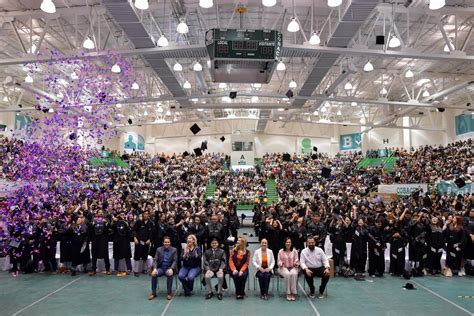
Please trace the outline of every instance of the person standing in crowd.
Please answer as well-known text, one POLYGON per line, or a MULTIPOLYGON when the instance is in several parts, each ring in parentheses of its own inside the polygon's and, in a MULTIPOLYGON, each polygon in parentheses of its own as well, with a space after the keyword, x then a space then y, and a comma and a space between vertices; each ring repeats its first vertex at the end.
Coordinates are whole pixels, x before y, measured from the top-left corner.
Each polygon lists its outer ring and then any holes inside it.
POLYGON ((176 274, 177 268, 177 264, 178 260, 176 248, 171 246, 171 240, 168 236, 164 236, 163 241, 163 246, 158 248, 157 249, 154 257, 153 264, 153 269, 151 273, 152 278, 151 283, 152 292, 147 299, 152 300, 158 296, 156 292, 158 284, 158 277, 166 276, 167 280, 167 290, 166 299, 171 300, 173 296, 172 293, 173 276, 176 274))
POLYGON ((439 225, 439 221, 438 217, 433 217, 431 220, 431 224, 427 231, 427 253, 428 251, 426 266, 428 273, 435 275, 441 273, 441 259, 444 248, 444 240, 443 231, 441 225, 439 225))
POLYGON ((407 244, 408 240, 407 234, 402 226, 402 221, 405 211, 398 219, 393 219, 389 220, 389 225, 387 228, 387 238, 390 244, 390 271, 389 269, 391 275, 400 276, 404 273, 405 267, 405 259, 406 253, 405 248, 407 244))
POLYGON ((292 245, 291 237, 287 237, 284 242, 284 248, 278 252, 278 271, 279 275, 283 277, 287 285, 287 301, 295 301, 297 293, 297 284, 299 268, 299 263, 298 252, 292 245))
POLYGON ((445 224, 444 233, 447 247, 446 250, 446 267, 451 270, 451 274, 460 273, 461 265, 461 258, 466 242, 465 235, 463 231, 462 218, 460 217, 453 217, 452 219, 448 219, 445 224))
POLYGON ((427 230, 423 213, 417 213, 409 223, 408 227, 409 239, 409 259, 412 265, 412 276, 423 276, 424 274, 425 263, 427 255, 426 250, 426 236, 427 230))
POLYGON ((368 232, 365 224, 364 219, 360 218, 358 220, 354 221, 353 226, 352 242, 350 258, 350 262, 351 268, 355 270, 355 277, 356 279, 365 277, 364 276, 367 259, 367 250, 368 232))
POLYGON ((260 243, 261 247, 254 252, 252 263, 256 270, 256 276, 259 280, 260 292, 260 298, 268 301, 268 291, 271 278, 273 274, 273 270, 275 263, 274 255, 272 250, 267 248, 268 246, 268 242, 266 239, 262 239, 260 243))
POLYGON ((329 229, 330 240, 332 243, 332 250, 335 272, 335 273, 339 273, 341 268, 345 265, 346 251, 346 240, 348 232, 349 225, 343 220, 342 216, 336 214, 333 218, 330 224, 329 229))
POLYGON ((210 222, 207 226, 206 233, 206 240, 207 238, 206 247, 210 249, 210 243, 212 239, 217 239, 219 243, 220 247, 224 249, 224 244, 227 236, 226 233, 225 228, 221 222, 219 222, 219 219, 217 215, 213 214, 211 217, 211 221, 210 222))
POLYGON ((150 219, 149 211, 144 211, 142 215, 142 219, 138 219, 135 223, 132 229, 134 242, 135 246, 134 255, 135 266, 134 267, 134 274, 137 278, 140 273, 147 269, 146 264, 148 256, 150 245, 152 240, 154 227, 153 223, 150 219))
POLYGON ((58 233, 60 244, 60 264, 62 265, 59 269, 59 273, 68 273, 70 268, 72 264, 72 238, 71 227, 73 222, 72 215, 67 215, 64 220, 59 222, 58 233))
POLYGON ((307 239, 307 246, 301 253, 300 260, 300 264, 303 271, 305 275, 305 279, 309 286, 310 290, 310 298, 315 298, 314 276, 321 277, 321 283, 319 287, 319 291, 318 298, 324 298, 324 292, 330 277, 330 267, 328 259, 326 255, 322 249, 316 246, 316 241, 314 237, 310 236, 307 239))
POLYGON ((378 277, 382 277, 385 271, 385 253, 386 243, 382 220, 379 217, 375 222, 375 224, 369 228, 368 233, 368 251, 369 265, 368 272, 371 277, 377 276, 378 277))
POLYGON ((230 253, 229 262, 229 267, 231 271, 235 286, 236 290, 236 299, 244 299, 245 295, 245 286, 249 271, 248 271, 251 253, 247 248, 247 240, 242 236, 238 238, 238 239, 236 244, 230 253))
POLYGON ((72 235, 72 243, 71 247, 72 253, 72 264, 71 275, 75 276, 79 265, 83 265, 84 272, 87 272, 87 264, 91 263, 90 255, 87 225, 83 216, 81 214, 76 220, 70 227, 70 232, 72 235))
POLYGON ((97 259, 104 259, 105 266, 107 275, 111 275, 110 268, 110 262, 109 255, 108 240, 110 233, 110 228, 111 228, 109 220, 105 218, 102 210, 100 208, 97 213, 90 226, 90 231, 89 235, 91 236, 92 243, 92 271, 88 274, 95 277, 97 268, 97 259))
POLYGON ((201 271, 201 258, 202 254, 201 249, 197 244, 197 240, 196 236, 191 234, 187 238, 187 242, 182 254, 181 261, 182 259, 182 266, 180 270, 178 276, 183 286, 185 296, 190 296, 193 290, 194 280, 201 271))
POLYGON ((307 235, 307 233, 305 225, 304 217, 298 217, 295 224, 293 225, 292 236, 292 243, 297 251, 300 253, 304 248, 304 243, 306 239, 307 235))
POLYGON ((207 292, 206 299, 211 299, 214 295, 212 289, 211 280, 215 275, 218 281, 217 286, 217 297, 220 301, 223 298, 222 291, 224 276, 224 270, 226 266, 226 257, 223 249, 219 248, 219 242, 214 238, 211 242, 211 248, 206 250, 204 254, 204 277, 205 279, 207 292))
POLYGON ((325 245, 327 233, 327 231, 326 227, 324 223, 321 219, 321 214, 317 213, 313 215, 312 214, 311 221, 307 226, 307 234, 314 237, 316 241, 316 245, 324 251, 325 251, 325 245))
POLYGON ((117 218, 113 219, 112 227, 113 233, 113 247, 114 269, 118 277, 129 275, 132 269, 131 260, 131 247, 130 243, 131 239, 131 232, 129 224, 127 220, 124 212, 120 212, 117 218), (119 271, 119 264, 121 259, 125 260, 127 271, 119 271))

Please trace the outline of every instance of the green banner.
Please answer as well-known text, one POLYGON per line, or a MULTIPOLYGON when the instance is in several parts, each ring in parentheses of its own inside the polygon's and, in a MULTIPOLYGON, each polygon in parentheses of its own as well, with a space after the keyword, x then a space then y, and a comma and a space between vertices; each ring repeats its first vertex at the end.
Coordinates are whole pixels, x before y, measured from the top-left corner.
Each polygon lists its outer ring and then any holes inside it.
POLYGON ((473 115, 467 114, 463 114, 455 117, 455 131, 457 136, 472 132, 474 132, 474 120, 473 115))
POLYGON ((443 181, 438 183, 436 187, 438 192, 442 194, 468 194, 473 192, 473 183, 468 182, 466 185, 461 188, 458 188, 454 182, 450 181, 443 181))
POLYGON ((348 134, 340 135, 339 148, 341 151, 348 150, 355 150, 359 148, 361 148, 361 133, 355 133, 351 134, 348 134))

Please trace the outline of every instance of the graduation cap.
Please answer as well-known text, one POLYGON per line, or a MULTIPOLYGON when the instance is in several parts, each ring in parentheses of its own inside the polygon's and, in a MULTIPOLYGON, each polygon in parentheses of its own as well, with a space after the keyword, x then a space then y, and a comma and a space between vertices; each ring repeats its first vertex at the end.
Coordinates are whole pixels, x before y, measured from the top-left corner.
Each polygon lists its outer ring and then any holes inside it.
POLYGON ((325 178, 329 178, 329 177, 331 173, 331 169, 326 167, 323 167, 321 171, 321 177, 325 178))
POLYGON ((185 157, 189 156, 190 154, 186 151, 184 152, 183 152, 182 156, 185 157))
POLYGON ((290 161, 291 159, 291 155, 287 153, 284 153, 282 157, 283 161, 290 161))
POLYGON ((403 286, 404 289, 409 290, 416 290, 416 289, 412 283, 408 282, 403 286))
POLYGON ((312 154, 311 157, 314 161, 315 160, 318 158, 317 154, 312 154))
POLYGON ((207 145, 207 141, 203 141, 201 144, 200 149, 203 151, 208 149, 207 145))
POLYGON ((194 148, 193 150, 195 154, 196 157, 202 156, 202 152, 201 148, 194 148))
POLYGON ((221 142, 224 142, 225 141, 225 137, 223 136, 220 138, 221 142))
POLYGON ((159 159, 160 163, 164 164, 165 162, 166 164, 166 159, 164 157, 160 157, 159 159))
POLYGON ((294 200, 293 200, 289 203, 290 207, 294 207, 293 208, 297 206, 299 204, 294 200))
POLYGON ((318 152, 318 148, 315 146, 313 146, 313 150, 314 152, 318 152))
POLYGON ((195 135, 201 131, 201 129, 196 123, 194 124, 190 127, 191 132, 195 135))
POLYGON ((108 126, 107 128, 107 124, 104 124, 103 126, 104 130, 107 130, 108 126))
POLYGON ((129 118, 128 121, 129 124, 131 125, 133 121, 131 121, 133 120, 129 118))
POLYGON ((76 138, 76 134, 75 133, 71 133, 69 136, 70 141, 71 140, 74 140, 76 138))
POLYGON ((185 171, 180 177, 180 179, 186 181, 188 176, 188 175, 185 171))
POLYGON ((466 184, 466 182, 461 178, 457 178, 454 182, 458 188, 461 188, 465 186, 466 184))

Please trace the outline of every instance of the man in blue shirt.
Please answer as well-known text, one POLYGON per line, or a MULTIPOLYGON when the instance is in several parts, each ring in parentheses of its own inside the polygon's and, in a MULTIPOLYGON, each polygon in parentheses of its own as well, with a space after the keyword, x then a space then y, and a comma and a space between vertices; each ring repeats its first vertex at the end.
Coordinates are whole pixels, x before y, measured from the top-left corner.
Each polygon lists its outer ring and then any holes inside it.
POLYGON ((163 246, 158 248, 155 255, 153 263, 153 269, 151 273, 152 279, 152 292, 149 296, 148 300, 152 300, 157 297, 156 291, 158 283, 158 277, 166 275, 167 279, 167 293, 166 297, 168 301, 172 299, 172 285, 173 277, 176 273, 177 265, 177 252, 176 248, 172 247, 171 244, 170 238, 166 236, 163 240, 163 246))

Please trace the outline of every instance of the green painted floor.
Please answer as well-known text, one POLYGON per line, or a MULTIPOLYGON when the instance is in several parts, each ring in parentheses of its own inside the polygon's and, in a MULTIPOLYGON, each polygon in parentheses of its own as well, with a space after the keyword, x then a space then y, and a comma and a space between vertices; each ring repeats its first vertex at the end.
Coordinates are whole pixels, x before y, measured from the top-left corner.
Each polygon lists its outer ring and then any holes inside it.
MULTIPOLYGON (((474 296, 474 277, 459 278, 427 277, 412 279, 418 290, 407 291, 402 288, 407 280, 386 276, 382 278, 370 278, 366 281, 356 281, 352 279, 336 278, 330 280, 328 287, 328 296, 323 299, 312 299, 312 306, 302 290, 296 302, 287 302, 284 297, 282 281, 280 285, 280 297, 277 291, 277 283, 272 284, 273 291, 269 301, 260 301, 258 291, 253 291, 254 283, 252 275, 249 283, 251 290, 247 292, 248 297, 242 301, 237 301, 231 294, 234 285, 230 286, 231 290, 225 293, 223 302, 214 298, 207 302, 204 298, 205 294, 196 281, 195 286, 195 295, 191 297, 176 296, 172 301, 166 301, 163 290, 166 281, 161 278, 158 298, 148 302, 147 297, 150 292, 150 278, 144 274, 137 278, 130 276, 122 278, 100 274, 95 277, 79 274, 78 276, 37 274, 23 275, 13 279, 7 272, 1 272, 0 277, 0 315, 167 315, 203 315, 210 316, 223 314, 227 316, 240 315, 352 315, 474 315, 474 298, 462 298, 457 296, 474 296)), ((299 283, 303 288, 303 278, 299 283)))

